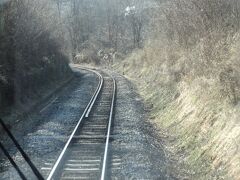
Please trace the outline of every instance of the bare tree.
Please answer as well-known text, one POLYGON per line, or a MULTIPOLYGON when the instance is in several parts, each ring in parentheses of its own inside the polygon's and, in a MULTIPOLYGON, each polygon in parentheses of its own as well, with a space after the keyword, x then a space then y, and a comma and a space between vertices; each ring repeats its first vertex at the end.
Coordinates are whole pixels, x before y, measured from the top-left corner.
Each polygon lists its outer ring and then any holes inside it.
POLYGON ((138 47, 138 48, 140 47, 141 37, 142 30, 143 26, 143 21, 141 11, 143 10, 138 10, 137 11, 136 6, 128 6, 126 9, 125 16, 128 18, 131 25, 132 32, 133 36, 133 43, 134 47, 138 47))

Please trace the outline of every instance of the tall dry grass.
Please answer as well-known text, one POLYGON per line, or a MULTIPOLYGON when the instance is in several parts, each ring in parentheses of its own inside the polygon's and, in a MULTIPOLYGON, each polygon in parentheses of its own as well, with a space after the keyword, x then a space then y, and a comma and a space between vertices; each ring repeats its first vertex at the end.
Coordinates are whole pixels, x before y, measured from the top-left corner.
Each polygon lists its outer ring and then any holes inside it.
MULTIPOLYGON (((140 91, 145 98, 147 103, 151 103, 151 122, 155 124, 159 129, 165 143, 167 151, 172 155, 178 154, 177 160, 173 163, 178 165, 169 171, 174 174, 175 168, 183 167, 182 164, 186 165, 190 179, 239 179, 240 173, 240 166, 238 146, 240 140, 239 121, 237 120, 240 114, 239 106, 240 92, 240 63, 239 59, 240 51, 240 28, 239 23, 240 5, 240 1, 236 0, 172 0, 159 2, 159 7, 152 8, 151 21, 151 31, 143 49, 139 49, 130 55, 121 63, 117 67, 127 75, 133 79, 141 79, 140 91), (181 161, 181 165, 177 164, 181 161)), ((175 173, 180 179, 184 179, 185 174, 175 173)))
POLYGON ((148 54, 154 54, 150 56, 153 56, 157 51, 158 55, 150 58, 152 58, 153 63, 163 64, 165 62, 167 63, 166 67, 171 69, 175 66, 179 66, 177 72, 173 72, 176 76, 177 81, 182 78, 193 79, 200 77, 215 78, 221 87, 222 95, 228 97, 231 102, 236 105, 239 100, 240 89, 240 71, 238 55, 240 43, 240 1, 236 0, 231 0, 227 1, 223 0, 172 0, 167 2, 158 4, 159 6, 153 15, 152 24, 155 30, 151 35, 157 40, 153 45, 152 38, 144 48, 149 50, 148 54), (159 52, 164 53, 166 56, 160 56, 159 52))

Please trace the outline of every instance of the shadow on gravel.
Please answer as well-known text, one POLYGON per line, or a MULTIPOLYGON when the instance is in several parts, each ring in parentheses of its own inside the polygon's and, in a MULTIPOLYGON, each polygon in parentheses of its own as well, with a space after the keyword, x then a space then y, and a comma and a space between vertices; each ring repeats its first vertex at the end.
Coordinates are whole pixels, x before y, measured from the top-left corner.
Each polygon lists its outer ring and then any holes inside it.
MULTIPOLYGON (((74 128, 87 104, 96 88, 98 81, 96 75, 88 72, 82 71, 81 72, 75 68, 74 73, 75 77, 68 85, 64 87, 56 94, 39 106, 32 112, 23 117, 23 119, 19 119, 15 125, 10 129, 26 153, 29 155, 33 162, 45 177, 47 177, 49 170, 65 145, 68 137, 74 128)), ((1 134, 1 140, 11 155, 29 179, 33 179, 35 178, 19 153, 9 139, 5 136, 1 134)), ((12 180, 19 179, 18 175, 0 150, 0 179, 10 179, 12 180)))

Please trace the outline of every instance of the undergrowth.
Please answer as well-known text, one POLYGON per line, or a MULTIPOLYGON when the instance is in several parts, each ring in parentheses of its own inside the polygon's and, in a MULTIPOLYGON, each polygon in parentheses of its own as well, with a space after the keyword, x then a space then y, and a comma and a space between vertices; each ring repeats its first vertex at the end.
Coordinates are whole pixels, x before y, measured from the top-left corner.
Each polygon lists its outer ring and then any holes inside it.
POLYGON ((175 0, 164 3, 160 3, 160 7, 153 9, 153 17, 154 30, 143 48, 136 50, 123 61, 116 63, 113 67, 137 83, 141 93, 145 98, 146 102, 151 109, 150 120, 158 129, 163 138, 169 154, 175 155, 173 167, 172 175, 181 178, 186 176, 190 179, 238 179, 240 176, 240 154, 238 150, 238 145, 240 141, 239 121, 238 118, 240 114, 239 106, 240 90, 240 85, 239 81, 240 77, 239 58, 240 47, 239 14, 240 10, 238 1, 206 0, 196 1, 175 0), (182 164, 186 171, 180 170, 178 164, 182 164), (136 80, 142 81, 138 84, 136 80))

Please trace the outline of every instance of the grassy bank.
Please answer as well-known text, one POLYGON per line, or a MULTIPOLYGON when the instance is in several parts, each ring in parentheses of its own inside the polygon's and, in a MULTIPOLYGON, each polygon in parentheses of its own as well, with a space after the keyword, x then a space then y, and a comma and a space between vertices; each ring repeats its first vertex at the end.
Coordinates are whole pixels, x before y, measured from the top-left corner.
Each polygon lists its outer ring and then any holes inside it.
POLYGON ((233 106, 228 99, 221 95, 219 86, 214 78, 210 78, 200 77, 190 81, 188 79, 180 80, 179 82, 173 81, 174 77, 163 70, 159 70, 162 65, 150 65, 145 62, 146 54, 138 51, 120 64, 115 65, 116 69, 128 77, 137 84, 139 91, 146 101, 146 107, 150 109, 150 116, 149 120, 159 129, 159 133, 163 138, 169 157, 172 160, 170 173, 171 171, 175 177, 183 177, 187 176, 191 179, 212 179, 216 178, 235 179, 239 178, 240 166, 238 147, 239 137, 239 128, 237 118, 239 114, 239 105, 233 106))
MULTIPOLYGON (((169 31, 158 32, 158 35, 146 42, 143 49, 136 50, 124 60, 117 63, 113 67, 125 75, 137 84, 139 91, 146 101, 146 108, 150 110, 150 115, 149 120, 158 128, 159 132, 163 139, 165 147, 170 159, 170 171, 173 177, 192 179, 238 179, 240 176, 240 154, 238 150, 238 146, 240 139, 239 122, 238 118, 240 114, 239 103, 239 69, 238 62, 240 42, 238 30, 232 34, 231 27, 226 31, 223 23, 219 20, 218 24, 223 26, 221 29, 209 28, 208 33, 212 35, 212 38, 203 36, 193 44, 185 46, 187 42, 183 44, 176 39, 170 40, 167 35, 169 31)), ((162 22, 166 24, 169 21, 162 17, 162 22)), ((185 19, 178 19, 180 23, 185 19)), ((164 25, 165 24, 161 24, 161 29, 164 25)))

